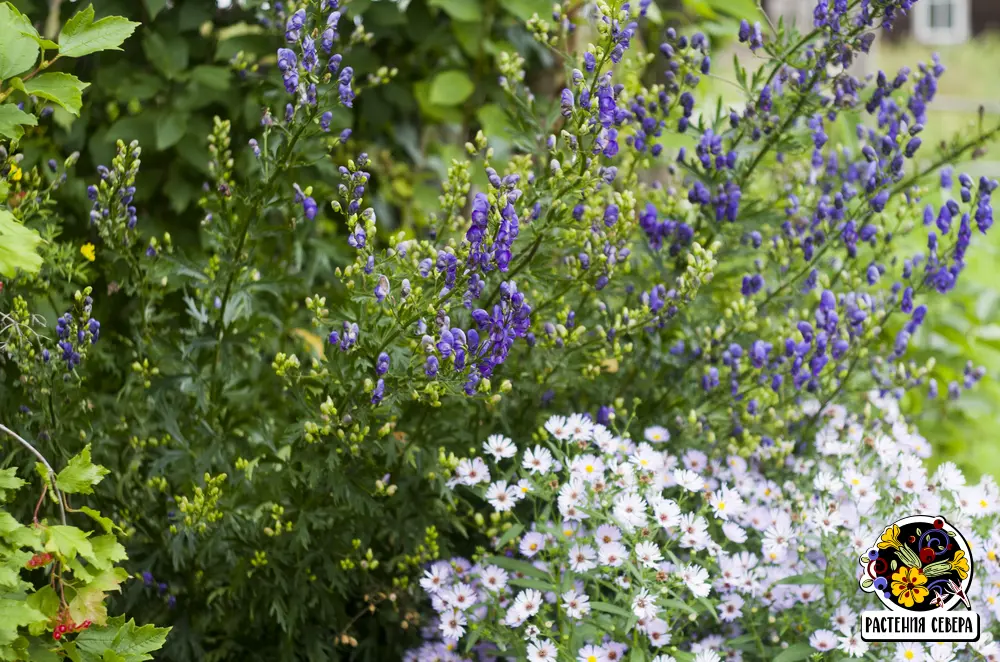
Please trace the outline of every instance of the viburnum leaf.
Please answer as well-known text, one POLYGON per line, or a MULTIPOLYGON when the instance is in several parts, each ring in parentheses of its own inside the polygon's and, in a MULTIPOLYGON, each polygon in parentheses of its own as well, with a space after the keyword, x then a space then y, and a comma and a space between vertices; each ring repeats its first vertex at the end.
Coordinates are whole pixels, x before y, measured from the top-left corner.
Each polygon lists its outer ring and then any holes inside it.
POLYGON ((0 80, 5 80, 22 73, 31 68, 37 61, 40 51, 38 44, 36 43, 37 33, 28 18, 22 14, 8 2, 2 2, 0 6, 0 59, 0 80))
POLYGON ((0 645, 9 644, 17 638, 19 627, 28 626, 39 621, 43 622, 48 619, 43 613, 32 607, 23 600, 2 597, 0 601, 0 645))
POLYGON ((104 50, 120 50, 120 46, 134 31, 139 24, 118 16, 106 17, 98 21, 94 21, 95 11, 92 4, 75 14, 64 26, 58 38, 60 55, 64 57, 77 57, 104 50))
POLYGON ((43 74, 23 82, 18 86, 26 93, 54 102, 72 114, 78 117, 82 104, 82 92, 90 85, 70 74, 59 72, 52 72, 43 74))
POLYGON ((94 558, 93 548, 87 537, 89 533, 72 526, 60 525, 53 525, 46 529, 48 536, 45 547, 46 551, 58 554, 63 557, 72 559, 78 554, 88 559, 94 558))
POLYGON ((79 454, 70 459, 68 465, 59 472, 56 478, 56 486, 65 493, 93 494, 93 485, 97 484, 110 472, 106 468, 92 463, 91 456, 91 448, 89 443, 79 454))
POLYGON ((142 662, 153 659, 150 653, 161 648, 165 642, 169 629, 146 625, 139 628, 132 619, 126 622, 122 616, 109 618, 106 626, 86 630, 77 636, 75 643, 84 660, 88 662, 92 660, 103 661, 107 651, 111 651, 127 662, 142 662))
POLYGON ((69 612, 74 621, 78 623, 89 620, 98 625, 104 624, 107 619, 107 609, 104 603, 106 596, 105 592, 92 585, 88 585, 78 590, 73 598, 69 603, 69 612))
POLYGON ((114 525, 111 519, 104 516, 98 511, 86 506, 82 506, 79 510, 90 517, 108 533, 112 532, 114 525))
POLYGON ((101 535, 90 540, 94 553, 93 565, 98 568, 110 570, 116 562, 125 560, 127 556, 125 548, 120 544, 114 535, 101 535))
POLYGON ((37 273, 43 261, 36 251, 41 239, 37 232, 24 226, 8 211, 0 209, 0 275, 7 277, 13 277, 17 269, 32 273, 37 273))
POLYGON ((17 467, 11 467, 6 469, 0 470, 0 502, 4 501, 8 491, 15 491, 25 484, 25 481, 16 475, 17 467))
POLYGON ((4 104, 0 106, 0 137, 4 137, 17 140, 23 135, 24 131, 23 126, 33 126, 37 125, 37 118, 33 115, 20 110, 15 104, 4 104))

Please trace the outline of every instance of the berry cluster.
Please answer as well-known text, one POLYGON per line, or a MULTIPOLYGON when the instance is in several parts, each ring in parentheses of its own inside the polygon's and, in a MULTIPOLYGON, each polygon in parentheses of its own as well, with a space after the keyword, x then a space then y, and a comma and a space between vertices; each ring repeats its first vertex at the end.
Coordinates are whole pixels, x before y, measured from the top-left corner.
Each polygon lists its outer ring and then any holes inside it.
POLYGON ((40 554, 35 554, 26 564, 27 569, 33 569, 46 566, 53 560, 53 556, 48 553, 44 553, 40 554))
POLYGON ((74 622, 67 611, 63 610, 59 615, 59 622, 55 627, 52 635, 53 639, 58 641, 68 634, 78 633, 89 628, 92 623, 89 619, 78 624, 74 622))

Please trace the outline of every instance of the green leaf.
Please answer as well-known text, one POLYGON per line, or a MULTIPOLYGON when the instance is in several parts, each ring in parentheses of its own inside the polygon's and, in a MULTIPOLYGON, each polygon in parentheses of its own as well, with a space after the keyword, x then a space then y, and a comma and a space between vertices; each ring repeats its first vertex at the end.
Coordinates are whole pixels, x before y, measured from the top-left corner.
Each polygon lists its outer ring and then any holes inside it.
POLYGON ((200 65, 191 70, 190 77, 191 81, 196 82, 208 88, 220 91, 224 91, 229 88, 232 76, 229 69, 220 66, 200 65))
POLYGON ((91 463, 91 447, 89 443, 79 454, 71 458, 67 466, 59 472, 56 478, 56 486, 65 493, 93 494, 93 485, 98 484, 110 472, 105 467, 91 463))
POLYGON ((36 62, 40 53, 39 45, 35 40, 38 36, 29 19, 20 13, 8 2, 0 3, 0 33, 3 37, 0 41, 0 80, 5 80, 29 70, 36 62))
POLYGON ((597 601, 591 601, 589 604, 593 610, 620 616, 627 619, 632 619, 633 614, 623 608, 608 603, 597 601))
POLYGON ((55 525, 47 528, 48 539, 45 547, 47 551, 57 553, 63 557, 72 559, 78 554, 88 559, 94 558, 93 548, 87 538, 89 534, 75 527, 63 525, 55 525))
POLYGON ((148 60, 168 79, 173 79, 179 76, 188 66, 189 54, 189 49, 186 41, 178 35, 173 35, 167 38, 156 32, 146 31, 143 38, 142 46, 148 60))
POLYGON ((168 110, 159 120, 155 125, 156 145, 157 150, 164 150, 174 145, 183 138, 187 129, 189 114, 168 110))
POLYGON ((18 635, 18 628, 44 622, 48 620, 44 614, 22 600, 4 598, 0 598, 0 645, 11 643, 18 635))
POLYGON ((509 581, 511 585, 527 588, 531 588, 543 591, 556 591, 559 589, 553 583, 537 579, 523 578, 516 578, 509 581))
POLYGON ((27 482, 16 476, 17 467, 11 467, 6 469, 0 470, 0 498, 3 497, 6 491, 14 491, 18 489, 27 482))
POLYGON ((74 115, 79 116, 79 112, 82 105, 82 91, 89 87, 89 83, 82 82, 75 76, 61 72, 52 72, 43 74, 24 82, 22 88, 27 93, 54 102, 74 115))
POLYGON ((36 251, 41 239, 37 232, 24 226, 8 211, 0 209, 0 275, 7 277, 13 277, 17 269, 30 273, 37 273, 43 261, 36 251))
POLYGON ((686 611, 690 613, 698 613, 698 610, 689 605, 684 601, 674 598, 661 599, 660 602, 663 606, 678 608, 686 611))
POLYGON ((468 22, 479 22, 482 18, 482 11, 480 6, 478 0, 429 0, 428 5, 440 8, 452 18, 457 21, 468 22))
POLYGON ((807 642, 801 642, 792 645, 773 658, 773 662, 795 662, 807 659, 816 651, 807 642))
POLYGON ((452 70, 438 73, 430 83, 429 100, 432 104, 444 106, 452 106, 460 104, 466 100, 474 91, 474 84, 465 72, 458 70, 452 70))
MULTIPOLYGON (((90 540, 94 554, 93 565, 100 569, 110 570, 116 562, 122 561, 127 559, 126 549, 118 542, 117 537, 113 535, 102 535, 90 540)), ((123 582, 127 575, 119 580, 123 582)))
POLYGON ((93 5, 89 5, 69 20, 64 26, 58 38, 60 55, 64 57, 78 57, 100 51, 109 50, 121 50, 120 46, 134 31, 139 24, 118 16, 110 16, 94 22, 95 11, 93 5))
POLYGON ((547 574, 543 571, 524 561, 500 556, 492 556, 485 559, 485 562, 496 565, 503 568, 526 576, 544 580, 548 578, 547 574))
POLYGON ((503 549, 508 543, 519 535, 524 529, 524 524, 515 524, 507 531, 500 538, 494 547, 499 550, 503 549))
POLYGON ((79 510, 90 517, 108 533, 112 532, 114 525, 111 519, 103 516, 98 511, 86 506, 82 506, 79 510))
POLYGON ((155 19, 158 14, 167 6, 167 0, 143 0, 143 4, 144 4, 150 17, 150 20, 155 19))
POLYGON ((507 11, 522 21, 527 21, 536 13, 541 17, 545 17, 551 13, 551 3, 546 0, 501 0, 500 5, 507 11))
POLYGON ((821 585, 825 583, 825 580, 823 576, 817 573, 806 573, 802 574, 789 576, 775 582, 775 585, 821 585))
POLYGON ((85 660, 102 660, 109 649, 127 662, 142 662, 153 659, 150 653, 159 650, 165 642, 169 629, 156 627, 149 625, 138 627, 132 619, 125 623, 124 616, 110 618, 106 626, 85 630, 76 637, 75 643, 79 651, 85 654, 85 660))

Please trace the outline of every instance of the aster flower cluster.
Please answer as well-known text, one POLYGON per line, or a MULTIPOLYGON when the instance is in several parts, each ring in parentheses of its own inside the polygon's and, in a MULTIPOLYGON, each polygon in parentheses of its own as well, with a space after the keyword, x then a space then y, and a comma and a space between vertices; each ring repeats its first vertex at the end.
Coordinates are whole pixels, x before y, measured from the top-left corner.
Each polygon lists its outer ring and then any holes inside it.
POLYGON ((590 415, 552 416, 523 450, 509 438, 494 434, 482 444, 482 455, 456 462, 450 484, 459 496, 487 506, 493 551, 483 548, 471 559, 455 558, 430 564, 420 582, 436 614, 423 630, 428 642, 408 653, 407 660, 627 660, 630 654, 660 662, 775 659, 794 646, 803 659, 814 653, 838 652, 843 658, 936 660, 998 659, 1000 647, 994 640, 1000 617, 1000 555, 1000 488, 990 476, 971 486, 951 462, 928 470, 929 444, 901 415, 897 399, 873 390, 860 414, 810 399, 800 404, 800 423, 810 425, 809 447, 783 459, 776 449, 791 443, 783 439, 746 457, 688 447, 661 426, 645 427, 641 437, 594 422, 590 415), (871 595, 858 590, 859 560, 900 513, 938 513, 966 534, 983 574, 969 594, 974 609, 983 615, 983 637, 973 644, 869 644, 859 638, 859 612, 877 607, 871 595))

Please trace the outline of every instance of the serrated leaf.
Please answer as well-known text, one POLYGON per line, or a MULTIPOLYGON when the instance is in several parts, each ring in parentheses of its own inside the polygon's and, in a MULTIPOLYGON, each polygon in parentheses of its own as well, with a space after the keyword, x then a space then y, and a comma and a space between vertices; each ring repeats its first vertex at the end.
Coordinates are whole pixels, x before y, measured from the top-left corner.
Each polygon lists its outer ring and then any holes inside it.
POLYGON ((86 506, 82 506, 79 510, 90 517, 100 526, 104 529, 106 533, 111 533, 113 529, 114 525, 111 519, 103 516, 98 511, 86 506))
POLYGON ((66 558, 71 559, 75 558, 78 554, 88 559, 94 558, 94 552, 89 540, 87 540, 88 533, 75 527, 63 525, 55 525, 47 528, 46 532, 48 537, 45 547, 47 551, 54 552, 66 558))
POLYGON ((70 459, 68 465, 59 472, 56 478, 56 486, 62 491, 66 493, 92 494, 94 485, 98 484, 110 472, 106 468, 92 463, 91 456, 91 447, 89 443, 80 453, 70 459))
POLYGON ((73 75, 61 72, 44 73, 23 83, 22 88, 26 93, 54 102, 77 117, 82 105, 82 91, 90 86, 73 75))
POLYGON ((29 273, 37 273, 43 261, 36 251, 41 239, 37 232, 24 226, 8 211, 0 209, 0 275, 12 278, 18 268, 29 273))
POLYGON ((103 535, 90 539, 94 554, 93 565, 98 568, 110 570, 116 562, 122 561, 127 559, 126 549, 119 542, 116 536, 112 535, 103 535))
POLYGON ((38 44, 35 40, 38 36, 29 19, 23 15, 8 2, 0 3, 0 33, 3 37, 0 41, 0 80, 4 80, 25 72, 31 68, 37 61, 40 51, 38 44))
POLYGON ((440 8, 452 18, 457 21, 468 22, 476 22, 482 20, 482 11, 478 0, 429 0, 428 5, 440 8))
POLYGON ((16 140, 22 136, 24 131, 23 126, 33 126, 37 125, 37 118, 33 115, 23 111, 13 104, 0 105, 0 136, 16 140))
POLYGON ((149 625, 138 627, 132 619, 124 623, 124 616, 110 618, 106 626, 98 628, 91 628, 78 635, 75 641, 79 651, 101 659, 108 649, 130 662, 141 662, 152 659, 151 653, 160 649, 165 642, 169 629, 156 627, 149 625))
POLYGON ((104 603, 107 596, 105 592, 96 587, 89 585, 76 591, 75 595, 70 601, 68 606, 70 615, 75 622, 91 621, 99 626, 107 621, 107 608, 104 603))
POLYGON ((95 12, 92 4, 76 14, 64 25, 58 39, 60 55, 64 57, 78 57, 100 51, 109 50, 121 50, 120 46, 134 31, 139 24, 118 16, 110 16, 94 22, 95 12))
POLYGON ((462 103, 472 94, 475 88, 473 82, 465 72, 458 70, 449 70, 437 74, 430 83, 429 98, 430 103, 441 106, 454 106, 462 103))
POLYGON ((17 468, 15 467, 0 470, 0 494, 6 490, 17 490, 27 482, 16 476, 17 468))

